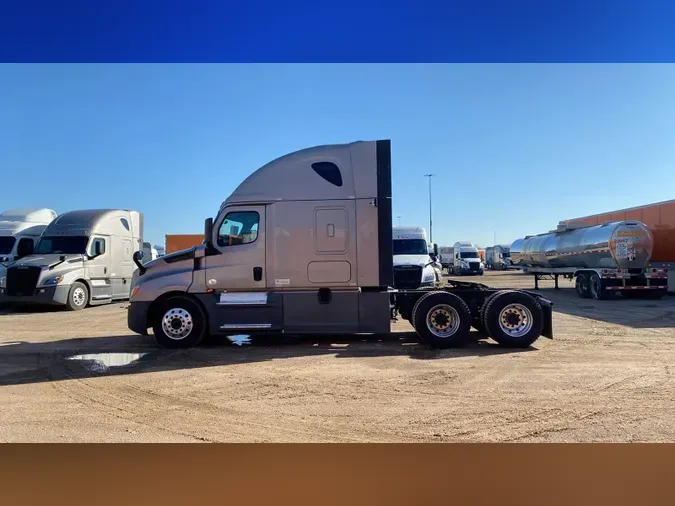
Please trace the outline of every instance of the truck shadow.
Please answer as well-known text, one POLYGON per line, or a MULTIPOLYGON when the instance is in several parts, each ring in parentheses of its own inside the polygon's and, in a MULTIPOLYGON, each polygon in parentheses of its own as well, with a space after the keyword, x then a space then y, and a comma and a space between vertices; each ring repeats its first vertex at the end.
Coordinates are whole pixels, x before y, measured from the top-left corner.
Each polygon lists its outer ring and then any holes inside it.
POLYGON ((465 347, 448 350, 435 350, 419 343, 414 332, 401 332, 378 336, 327 336, 268 338, 255 338, 242 345, 235 345, 225 337, 213 337, 204 345, 190 350, 168 350, 157 348, 152 337, 132 335, 70 339, 44 343, 8 342, 0 346, 0 386, 16 385, 75 379, 191 369, 303 357, 332 355, 336 358, 356 358, 406 356, 413 360, 440 360, 462 357, 522 353, 537 350, 532 347, 525 349, 507 349, 487 341, 475 332, 465 347))

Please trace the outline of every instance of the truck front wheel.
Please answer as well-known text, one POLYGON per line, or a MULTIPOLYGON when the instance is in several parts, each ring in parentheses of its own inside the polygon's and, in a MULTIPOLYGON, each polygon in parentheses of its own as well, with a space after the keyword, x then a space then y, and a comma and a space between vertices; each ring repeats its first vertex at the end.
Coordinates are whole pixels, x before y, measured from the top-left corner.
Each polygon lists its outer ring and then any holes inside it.
POLYGON ((68 310, 75 311, 84 309, 89 301, 89 295, 87 287, 83 282, 74 282, 71 286, 66 303, 66 307, 68 310))
POLYGON ((411 320, 415 329, 422 340, 429 345, 435 348, 447 348, 463 345, 469 335, 472 319, 471 311, 467 305, 461 298, 454 294, 446 292, 430 292, 419 299, 414 306, 412 313, 411 320))
POLYGON ((207 328, 205 315, 201 307, 189 297, 172 297, 161 303, 155 312, 152 324, 155 339, 160 346, 167 348, 189 348, 198 345, 205 337, 207 328))

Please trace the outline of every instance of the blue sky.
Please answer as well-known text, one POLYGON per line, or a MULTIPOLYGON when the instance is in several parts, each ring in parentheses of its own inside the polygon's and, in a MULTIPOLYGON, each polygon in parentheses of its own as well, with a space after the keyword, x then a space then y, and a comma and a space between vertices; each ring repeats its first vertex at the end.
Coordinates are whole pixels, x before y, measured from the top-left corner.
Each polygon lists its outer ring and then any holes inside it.
POLYGON ((402 225, 428 225, 427 181, 422 174, 433 172, 434 242, 444 244, 467 239, 484 246, 494 242, 510 242, 523 235, 548 231, 563 219, 675 198, 675 65, 571 65, 565 64, 393 65, 73 65, 0 65, 0 171, 4 177, 0 207, 52 207, 59 213, 78 208, 110 207, 133 208, 145 213, 145 239, 162 245, 166 233, 201 233, 204 222, 247 174, 277 156, 311 145, 392 138, 394 216, 401 216, 402 225))

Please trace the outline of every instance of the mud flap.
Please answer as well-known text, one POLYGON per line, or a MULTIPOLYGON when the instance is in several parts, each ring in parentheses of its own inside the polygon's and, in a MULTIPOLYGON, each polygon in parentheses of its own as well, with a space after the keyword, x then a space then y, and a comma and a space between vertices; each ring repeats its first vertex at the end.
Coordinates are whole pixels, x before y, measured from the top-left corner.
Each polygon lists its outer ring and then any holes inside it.
POLYGON ((553 339, 552 314, 552 302, 545 299, 539 298, 538 300, 542 307, 544 320, 544 324, 541 335, 548 338, 553 339))

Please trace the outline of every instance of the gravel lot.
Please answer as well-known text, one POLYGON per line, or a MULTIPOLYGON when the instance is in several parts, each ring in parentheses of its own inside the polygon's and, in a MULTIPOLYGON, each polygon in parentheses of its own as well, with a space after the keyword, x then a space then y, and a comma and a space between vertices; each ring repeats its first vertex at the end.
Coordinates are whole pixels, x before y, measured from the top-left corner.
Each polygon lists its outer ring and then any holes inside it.
MULTIPOLYGON (((540 338, 530 350, 503 350, 490 341, 478 340, 459 350, 434 351, 418 344, 407 322, 395 324, 396 333, 385 338, 307 339, 271 344, 235 345, 222 338, 190 351, 167 351, 156 348, 151 337, 134 336, 126 327, 126 303, 71 312, 52 310, 0 314, 0 440, 18 442, 180 442, 211 441, 236 442, 353 442, 526 441, 530 442, 675 441, 675 296, 658 301, 617 300, 596 302, 577 298, 570 283, 561 281, 561 290, 553 291, 551 282, 544 282, 540 291, 554 302, 554 340, 540 338)), ((519 273, 488 273, 481 278, 464 278, 502 287, 533 287, 531 279, 519 273)))

